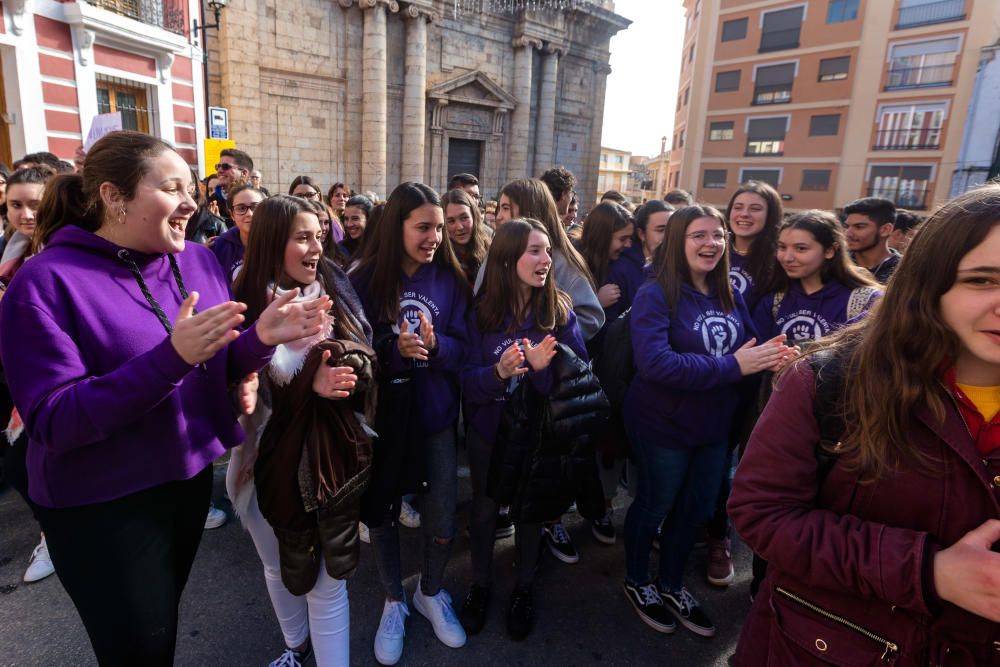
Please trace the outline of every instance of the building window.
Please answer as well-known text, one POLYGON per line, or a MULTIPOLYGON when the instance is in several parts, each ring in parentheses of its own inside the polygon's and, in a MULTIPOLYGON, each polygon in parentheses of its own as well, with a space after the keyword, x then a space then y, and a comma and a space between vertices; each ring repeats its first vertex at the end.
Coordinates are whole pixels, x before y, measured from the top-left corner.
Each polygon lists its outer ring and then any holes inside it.
POLYGON ((917 26, 962 20, 965 18, 965 0, 900 0, 899 7, 899 14, 896 29, 902 29, 917 26))
POLYGON ((849 70, 850 58, 849 56, 835 58, 823 59, 820 62, 818 81, 822 82, 841 80, 847 79, 849 70))
POLYGON ((96 84, 96 89, 99 114, 120 112, 122 120, 122 129, 149 133, 150 121, 150 113, 147 102, 148 97, 145 89, 134 83, 123 80, 99 79, 96 84))
POLYGON ((791 102, 792 87, 796 71, 796 62, 776 65, 759 67, 756 72, 753 104, 758 105, 784 103, 791 102))
POLYGON ((683 128, 679 133, 679 148, 683 148, 685 141, 685 131, 683 128))
POLYGON ((801 6, 786 9, 768 12, 763 15, 763 25, 759 52, 765 52, 798 48, 801 28, 805 8, 801 6))
POLYGON ((834 114, 830 115, 815 115, 810 118, 809 136, 836 136, 839 132, 839 128, 840 114, 834 114))
POLYGON ((723 22, 721 42, 724 42, 744 39, 747 34, 748 18, 743 18, 723 22))
POLYGON ((741 169, 740 178, 740 183, 745 183, 752 180, 765 182, 777 189, 779 187, 781 178, 781 169, 741 169))
POLYGON ((859 4, 859 0, 830 0, 826 20, 828 24, 843 22, 854 20, 857 18, 859 4))
POLYGON ((690 88, 686 88, 684 92, 683 98, 683 102, 684 106, 687 106, 689 102, 689 98, 690 88))
POLYGON ((931 104, 885 106, 881 111, 878 118, 874 150, 909 150, 936 149, 940 147, 941 135, 946 106, 944 102, 931 104))
POLYGON ((734 121, 722 121, 720 122, 710 122, 709 141, 715 141, 732 140, 734 137, 734 121))
POLYGON ((829 188, 831 170, 804 170, 803 173, 801 188, 802 191, 827 191, 829 188))
POLYGON ((910 209, 925 209, 930 180, 932 175, 932 166, 875 165, 871 167, 868 196, 885 198, 893 201, 898 207, 910 209))
POLYGON ((704 169, 702 186, 707 189, 721 189, 726 187, 727 175, 727 170, 723 169, 704 169))
POLYGON ((774 118, 755 118, 749 120, 747 130, 746 156, 759 156, 763 155, 772 156, 782 155, 788 120, 785 116, 774 118))
POLYGON ((886 89, 926 87, 951 85, 954 65, 959 46, 959 36, 942 39, 936 39, 893 45, 890 50, 890 62, 886 89))
POLYGON ((740 69, 731 71, 718 72, 716 78, 715 92, 726 92, 737 91, 740 85, 741 73, 740 69))
POLYGON ((695 46, 696 45, 692 44, 689 50, 688 59, 688 63, 693 62, 694 55, 695 51, 695 46))

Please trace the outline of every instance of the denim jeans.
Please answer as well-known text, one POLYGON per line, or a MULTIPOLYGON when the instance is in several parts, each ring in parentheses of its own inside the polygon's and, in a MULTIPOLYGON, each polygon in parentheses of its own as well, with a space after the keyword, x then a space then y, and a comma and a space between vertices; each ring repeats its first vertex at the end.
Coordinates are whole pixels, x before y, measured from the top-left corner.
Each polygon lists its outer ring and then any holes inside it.
MULTIPOLYGON (((421 578, 421 589, 425 595, 434 596, 440 591, 446 566, 450 558, 455 530, 455 516, 457 496, 457 450, 455 425, 428 438, 427 450, 429 459, 427 467, 429 492, 422 496, 421 517, 421 529, 423 533, 423 564, 421 578), (443 545, 438 539, 448 540, 443 545)), ((380 579, 388 597, 398 601, 404 599, 402 580, 398 519, 401 498, 385 516, 381 527, 371 529, 371 538, 380 579)))
POLYGON ((626 561, 626 581, 640 585, 650 581, 649 558, 653 540, 659 528, 660 548, 659 578, 661 586, 675 591, 682 587, 684 569, 698 531, 713 512, 721 478, 727 459, 728 448, 725 442, 686 449, 672 449, 638 439, 630 433, 632 455, 638 475, 636 496, 626 515, 624 530, 626 561))

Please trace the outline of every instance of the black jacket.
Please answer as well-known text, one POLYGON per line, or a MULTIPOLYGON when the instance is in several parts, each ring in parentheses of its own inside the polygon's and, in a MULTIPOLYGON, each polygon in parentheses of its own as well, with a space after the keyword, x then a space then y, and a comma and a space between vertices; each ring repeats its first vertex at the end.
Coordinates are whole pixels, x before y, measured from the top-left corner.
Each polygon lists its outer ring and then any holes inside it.
POLYGON ((187 223, 185 235, 186 240, 201 244, 205 243, 211 238, 217 237, 226 231, 226 226, 224 221, 219 217, 211 213, 206 207, 202 206, 194 213, 187 223))
POLYGON ((593 436, 602 431, 609 415, 609 402, 587 363, 582 360, 567 346, 560 343, 551 364, 553 383, 549 396, 540 396, 530 382, 521 382, 508 401, 503 413, 492 455, 486 494, 503 506, 510 506, 514 522, 540 522, 558 518, 575 499, 580 515, 593 520, 601 518, 606 510, 596 463, 593 436))

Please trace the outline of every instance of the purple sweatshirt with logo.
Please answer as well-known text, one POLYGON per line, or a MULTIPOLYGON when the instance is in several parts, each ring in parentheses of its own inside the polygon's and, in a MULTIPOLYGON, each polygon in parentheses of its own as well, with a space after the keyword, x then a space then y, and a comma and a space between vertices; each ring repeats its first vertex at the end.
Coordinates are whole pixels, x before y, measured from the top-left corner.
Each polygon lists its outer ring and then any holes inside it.
POLYGON ((734 293, 735 308, 726 314, 716 293, 705 295, 686 282, 682 284, 679 301, 671 314, 664 293, 658 282, 652 280, 640 288, 632 305, 631 330, 636 373, 627 393, 623 413, 626 426, 634 438, 667 448, 684 449, 726 442, 732 420, 740 398, 740 387, 743 377, 734 354, 746 341, 755 336, 754 326, 741 296, 734 293))
POLYGON ((621 291, 621 296, 616 303, 605 309, 605 327, 616 319, 630 307, 639 288, 646 281, 645 260, 641 244, 634 242, 630 247, 623 249, 618 259, 610 262, 608 268, 608 273, 605 284, 617 284, 621 291))
MULTIPOLYGON (((229 385, 267 364, 273 350, 261 343, 253 326, 202 366, 191 367, 175 351, 165 330, 125 262, 118 257, 119 247, 92 233, 70 225, 56 232, 43 252, 28 261, 10 285, 0 305, 0 354, 12 395, 29 437, 27 457, 30 496, 40 505, 54 508, 69 507, 111 500, 170 481, 190 479, 243 438, 229 396, 229 385)), ((186 289, 199 292, 199 311, 230 300, 228 282, 208 248, 189 242, 175 255, 186 289)), ((174 323, 182 300, 167 255, 130 252, 151 293, 169 321, 174 323)))
MULTIPOLYGON (((409 322, 409 331, 419 333, 419 313, 423 313, 425 317, 434 327, 438 345, 426 362, 402 358, 397 347, 393 345, 389 367, 381 369, 383 373, 397 374, 412 370, 419 407, 419 423, 425 435, 436 434, 458 421, 459 385, 458 375, 464 365, 468 347, 468 332, 466 326, 468 299, 465 290, 453 272, 436 264, 423 264, 410 277, 401 271, 400 314, 394 330, 398 331, 404 319, 409 322)), ((351 280, 362 302, 366 315, 373 326, 379 319, 368 288, 369 277, 356 272, 351 275, 351 280)))
POLYGON ((211 249, 222 268, 227 280, 232 283, 243 264, 245 252, 245 247, 240 237, 238 228, 234 226, 219 236, 212 245, 211 249))
MULTIPOLYGON (((822 288, 810 295, 804 291, 799 280, 791 280, 778 305, 776 317, 774 311, 775 292, 765 295, 758 304, 752 316, 763 341, 783 333, 787 335, 787 344, 801 344, 822 338, 849 322, 848 305, 853 289, 837 281, 831 280, 824 284, 822 288)), ((862 312, 866 312, 881 295, 881 291, 875 290, 861 307, 862 312)))
MULTIPOLYGON (((536 345, 549 333, 537 328, 533 317, 512 332, 507 331, 510 321, 508 316, 501 331, 481 333, 478 328, 474 312, 469 313, 470 344, 471 350, 461 376, 466 421, 487 442, 494 442, 505 404, 519 383, 526 377, 540 394, 547 395, 551 388, 551 370, 531 371, 521 376, 516 376, 501 384, 495 373, 495 366, 505 351, 515 340, 519 341, 526 338, 536 345)), ((570 310, 567 323, 552 333, 558 341, 567 345, 584 361, 588 360, 586 349, 574 312, 570 310)))

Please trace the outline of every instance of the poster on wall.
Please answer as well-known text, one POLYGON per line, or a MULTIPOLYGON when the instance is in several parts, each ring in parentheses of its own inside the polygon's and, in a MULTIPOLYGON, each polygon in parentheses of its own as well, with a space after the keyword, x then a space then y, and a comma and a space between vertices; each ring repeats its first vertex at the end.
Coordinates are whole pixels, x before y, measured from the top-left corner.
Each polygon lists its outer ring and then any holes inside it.
POLYGON ((84 144, 84 151, 88 152, 96 141, 107 134, 114 131, 119 131, 123 129, 121 112, 114 112, 96 115, 93 120, 88 134, 84 144))

